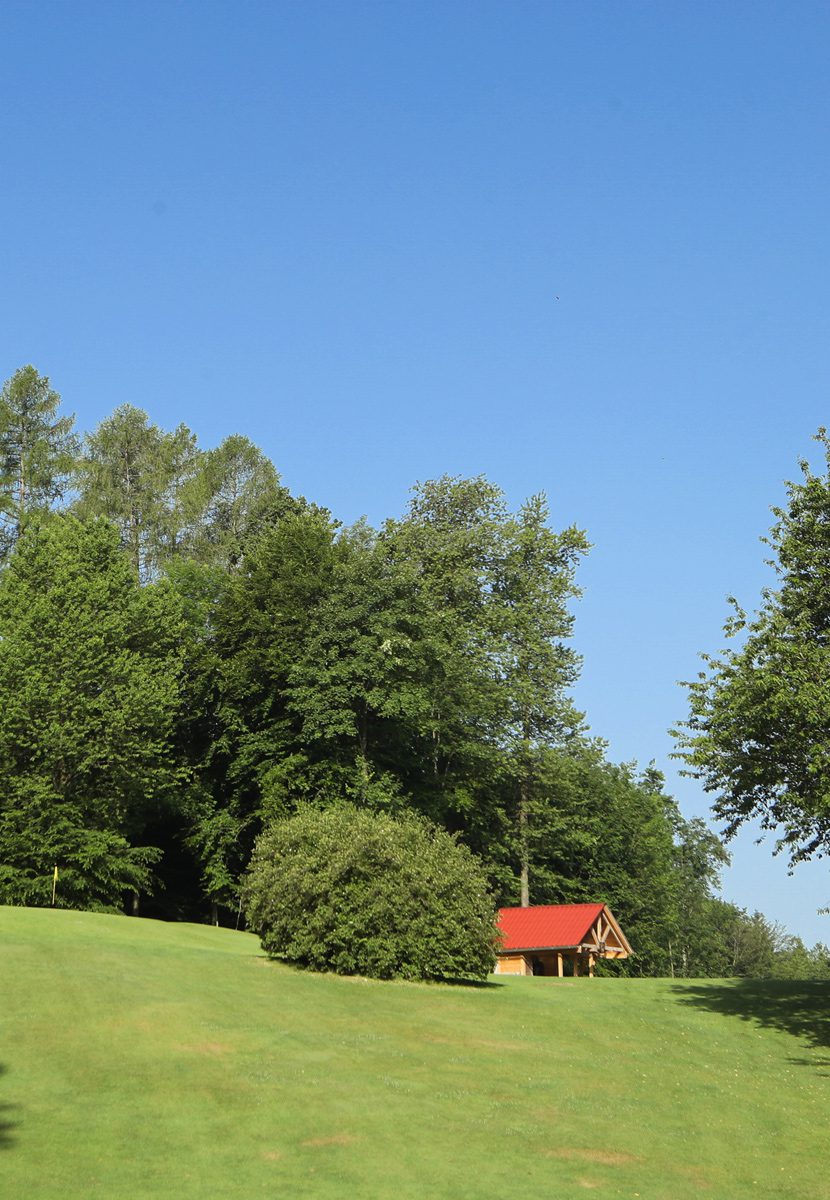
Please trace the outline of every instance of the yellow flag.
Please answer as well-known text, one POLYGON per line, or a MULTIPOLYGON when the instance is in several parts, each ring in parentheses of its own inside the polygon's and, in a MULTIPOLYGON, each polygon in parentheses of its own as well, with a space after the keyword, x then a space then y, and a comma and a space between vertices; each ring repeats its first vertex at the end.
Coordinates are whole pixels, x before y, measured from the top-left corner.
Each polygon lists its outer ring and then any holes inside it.
POLYGON ((58 869, 57 865, 55 865, 54 870, 54 881, 57 882, 58 878, 58 869))

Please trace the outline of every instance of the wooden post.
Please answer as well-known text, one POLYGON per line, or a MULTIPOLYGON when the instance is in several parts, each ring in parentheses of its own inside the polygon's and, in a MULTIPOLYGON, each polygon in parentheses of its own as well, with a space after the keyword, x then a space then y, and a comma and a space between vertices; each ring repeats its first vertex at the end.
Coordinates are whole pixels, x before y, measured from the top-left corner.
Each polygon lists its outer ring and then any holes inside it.
POLYGON ((580 957, 579 952, 573 956, 573 973, 574 977, 579 977, 580 973, 580 957))
POLYGON ((561 951, 557 951, 556 956, 557 973, 558 977, 562 978, 564 973, 563 962, 563 956, 561 951))
POLYGON ((595 957, 593 952, 589 952, 588 958, 589 970, 589 977, 594 977, 594 969, 595 957))

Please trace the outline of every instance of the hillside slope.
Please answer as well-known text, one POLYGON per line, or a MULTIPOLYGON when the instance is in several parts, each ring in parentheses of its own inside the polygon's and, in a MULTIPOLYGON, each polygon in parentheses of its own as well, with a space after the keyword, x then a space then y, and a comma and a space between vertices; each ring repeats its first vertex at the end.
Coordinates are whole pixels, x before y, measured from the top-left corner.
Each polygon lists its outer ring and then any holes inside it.
POLYGON ((481 988, 378 983, 301 973, 264 960, 254 936, 225 930, 72 912, 0 908, 0 1195, 31 1200, 200 1200, 267 1196, 432 1198, 579 1195, 587 1189, 602 1197, 830 1197, 822 1166, 829 1087, 828 985, 742 984, 696 981, 509 979, 481 988))

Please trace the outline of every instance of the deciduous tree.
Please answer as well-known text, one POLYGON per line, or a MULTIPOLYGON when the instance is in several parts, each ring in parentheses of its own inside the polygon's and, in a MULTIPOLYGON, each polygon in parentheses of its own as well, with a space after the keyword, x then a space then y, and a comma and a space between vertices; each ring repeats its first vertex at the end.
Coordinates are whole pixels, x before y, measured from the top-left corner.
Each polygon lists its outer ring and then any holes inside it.
POLYGON ((53 866, 59 867, 61 904, 87 907, 119 905, 123 890, 141 891, 149 885, 158 849, 143 843, 145 827, 157 812, 175 802, 181 778, 172 750, 173 723, 179 700, 181 617, 176 596, 166 583, 140 589, 120 548, 117 529, 102 521, 84 523, 67 516, 27 529, 0 580, 0 782, 0 896, 6 903, 49 904, 53 866))
POLYGON ((507 754, 507 770, 513 781, 521 905, 530 904, 530 820, 536 781, 539 775, 539 750, 562 744, 577 733, 582 720, 571 701, 569 688, 577 680, 580 660, 568 642, 574 622, 568 603, 579 593, 575 583, 576 566, 589 547, 584 533, 573 527, 558 533, 550 529, 548 504, 543 494, 531 497, 502 527, 492 609, 495 628, 493 651, 502 702, 499 707, 502 729, 499 739, 507 754))
POLYGON ((786 505, 773 509, 776 521, 768 537, 778 584, 763 591, 758 612, 750 617, 734 602, 734 613, 724 630, 736 643, 716 657, 704 655, 705 669, 689 684, 690 717, 677 733, 680 754, 690 771, 714 797, 714 812, 724 822, 727 838, 750 820, 758 820, 762 828, 775 832, 793 863, 830 850, 830 442, 822 429, 817 437, 825 456, 825 470, 817 474, 803 461, 801 481, 788 483, 786 505))

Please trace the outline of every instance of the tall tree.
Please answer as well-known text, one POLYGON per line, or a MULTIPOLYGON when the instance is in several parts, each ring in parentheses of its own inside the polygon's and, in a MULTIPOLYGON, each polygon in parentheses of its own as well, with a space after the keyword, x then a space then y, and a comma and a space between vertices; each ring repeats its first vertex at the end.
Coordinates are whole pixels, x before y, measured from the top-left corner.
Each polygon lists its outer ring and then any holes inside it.
POLYGON ((531 497, 514 517, 504 523, 492 609, 495 623, 494 657, 501 686, 503 731, 502 736, 515 789, 516 839, 519 860, 520 902, 524 907, 530 903, 530 850, 529 827, 540 749, 560 744, 576 734, 582 721, 570 698, 569 689, 578 676, 579 658, 568 642, 574 621, 567 604, 578 594, 574 575, 579 558, 589 550, 584 532, 572 527, 558 533, 550 529, 548 504, 544 494, 531 497))
POLYGON ((146 581, 155 577, 163 563, 178 552, 195 517, 196 498, 193 493, 193 479, 201 462, 194 435, 182 424, 169 434, 151 423, 146 413, 130 405, 122 405, 85 439, 83 453, 77 465, 76 482, 78 494, 75 511, 81 517, 103 516, 119 528, 122 545, 128 553, 136 578, 146 581))
POLYGON ((0 558, 6 558, 32 515, 47 511, 63 496, 78 448, 77 439, 73 433, 74 417, 57 416, 61 396, 51 388, 49 378, 40 375, 32 365, 21 367, 4 385, 0 394, 0 558))
MULTIPOLYGON (((579 662, 568 642, 573 622, 567 604, 576 593, 575 566, 588 547, 583 533, 575 529, 553 532, 544 496, 532 497, 514 517, 508 513, 502 491, 487 480, 446 477, 417 486, 405 518, 385 524, 377 545, 393 570, 386 577, 410 581, 397 619, 402 638, 389 632, 376 644, 387 648, 387 660, 369 676, 379 682, 394 666, 407 703, 400 711, 410 726, 395 750, 404 790, 435 819, 460 832, 490 863, 497 875, 510 860, 519 876, 521 900, 528 903, 531 853, 529 826, 531 809, 550 803, 543 781, 542 752, 573 737, 581 721, 567 695, 579 662)), ((378 606, 387 623, 397 608, 388 598, 378 606)))
POLYGON ((167 583, 140 589, 121 550, 117 530, 103 521, 87 523, 66 516, 26 531, 0 581, 0 795, 0 896, 7 903, 48 904, 53 866, 59 868, 61 903, 73 907, 118 906, 123 891, 146 889, 159 850, 142 842, 146 826, 160 810, 176 801, 181 778, 172 750, 173 723, 179 700, 181 621, 179 602, 167 583))
POLYGON ((191 510, 199 513, 189 538, 188 551, 202 561, 214 564, 225 570, 238 570, 246 546, 270 521, 283 514, 291 505, 289 494, 279 483, 279 475, 270 460, 246 436, 230 435, 217 448, 204 454, 197 474, 188 493, 191 510))
POLYGON ((706 790, 715 794, 714 809, 730 837, 749 820, 757 819, 763 828, 775 832, 794 863, 830 849, 830 441, 823 429, 816 437, 825 455, 824 472, 815 474, 807 462, 801 462, 802 480, 787 484, 787 505, 772 510, 777 519, 767 539, 778 578, 776 587, 765 588, 757 614, 750 618, 733 600, 734 612, 724 632, 739 643, 716 657, 704 655, 705 669, 689 684, 690 717, 677 733, 680 756, 685 760, 690 774, 702 780, 706 790))
POLYGON ((684 819, 673 800, 668 810, 674 837, 670 896, 658 917, 657 932, 651 941, 655 948, 648 960, 652 973, 688 976, 716 976, 730 973, 728 944, 730 933, 735 927, 738 910, 719 897, 721 871, 729 862, 729 856, 722 843, 701 818, 684 819))
POLYGON ((385 545, 363 521, 338 535, 329 583, 316 609, 303 649, 288 674, 288 707, 301 718, 301 741, 311 754, 320 747, 330 760, 343 764, 342 787, 350 799, 368 805, 401 803, 403 785, 411 778, 413 741, 419 724, 427 718, 430 697, 423 670, 424 623, 412 564, 390 558, 385 545))
POLYGON ((189 695, 206 706, 203 720, 186 714, 182 727, 182 740, 196 756, 196 790, 192 793, 190 844, 199 859, 206 893, 211 902, 229 905, 236 893, 236 882, 247 864, 254 839, 267 818, 292 812, 297 800, 317 785, 327 766, 322 752, 312 762, 304 751, 301 717, 288 706, 289 676, 295 662, 301 659, 314 622, 314 614, 329 584, 334 553, 334 526, 325 512, 311 508, 291 512, 265 530, 248 548, 239 570, 228 576, 216 569, 191 563, 178 565, 171 573, 186 603, 189 695))
POLYGON ((429 816, 454 830, 463 830, 479 799, 476 784, 489 775, 493 754, 493 728, 498 719, 499 695, 492 664, 493 640, 492 599, 506 509, 502 490, 481 476, 469 479, 446 476, 416 486, 404 518, 386 523, 381 533, 381 544, 395 572, 408 572, 413 580, 411 605, 418 622, 417 671, 423 693, 413 728, 415 769, 407 790, 420 798, 429 816))

